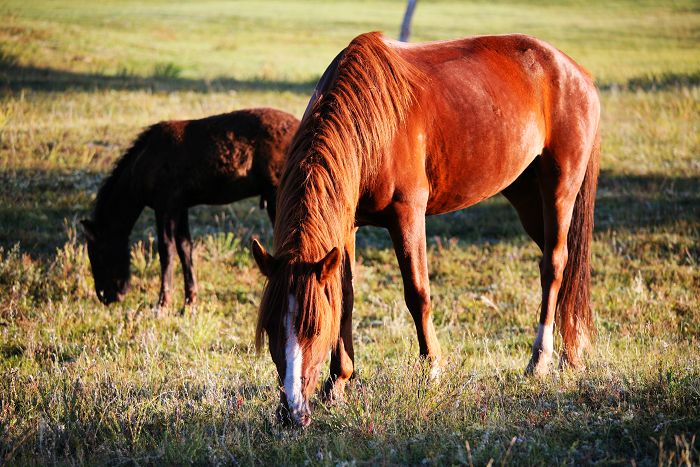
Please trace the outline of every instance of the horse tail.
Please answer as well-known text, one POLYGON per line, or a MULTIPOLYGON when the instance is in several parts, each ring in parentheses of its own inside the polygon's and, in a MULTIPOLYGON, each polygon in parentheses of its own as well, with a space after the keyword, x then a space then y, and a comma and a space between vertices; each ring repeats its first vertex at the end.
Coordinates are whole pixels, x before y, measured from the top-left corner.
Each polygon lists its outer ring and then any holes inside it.
POLYGON ((575 367, 579 365, 582 353, 594 332, 593 319, 590 301, 590 266, 592 237, 594 222, 594 208, 599 168, 600 146, 600 132, 598 127, 583 182, 576 199, 568 235, 568 260, 563 275, 562 284, 558 295, 557 314, 557 325, 562 336, 564 351, 562 360, 575 367))

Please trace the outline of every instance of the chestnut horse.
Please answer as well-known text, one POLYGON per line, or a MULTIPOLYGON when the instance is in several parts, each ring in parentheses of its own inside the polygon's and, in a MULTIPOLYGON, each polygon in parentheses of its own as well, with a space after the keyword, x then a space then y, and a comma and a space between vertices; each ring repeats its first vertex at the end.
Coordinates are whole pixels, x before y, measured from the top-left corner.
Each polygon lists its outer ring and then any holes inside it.
POLYGON ((590 260, 594 203, 598 172, 600 103, 595 85, 587 72, 559 50, 538 39, 523 35, 486 36, 411 45, 389 40, 374 32, 356 37, 323 74, 291 146, 279 189, 272 255, 255 240, 252 253, 267 279, 258 317, 257 342, 260 346, 266 334, 282 388, 280 411, 302 426, 310 422, 309 402, 323 359, 331 352, 330 375, 323 394, 341 396, 345 383, 353 374, 352 314, 355 229, 363 224, 388 228, 403 278, 405 300, 416 327, 420 354, 438 369, 443 359, 431 319, 425 224, 425 215, 440 214, 465 208, 501 192, 516 209, 526 231, 542 250, 541 271, 542 305, 528 373, 546 373, 553 351, 553 330, 555 319, 563 341, 562 363, 578 366, 593 325, 589 304, 590 260))
POLYGON ((141 133, 132 146, 117 162, 112 172, 105 180, 97 195, 92 219, 82 221, 87 240, 88 250, 97 296, 105 304, 121 300, 128 289, 130 260, 129 235, 145 205, 155 210, 161 271, 161 286, 158 307, 166 307, 171 303, 173 259, 176 250, 183 268, 186 305, 194 305, 197 290, 192 257, 192 243, 188 222, 188 208, 200 204, 225 204, 257 195, 261 195, 261 206, 266 205, 270 218, 274 220, 275 195, 286 152, 299 123, 293 115, 275 109, 259 108, 238 111, 197 120, 161 122, 150 127, 141 133))

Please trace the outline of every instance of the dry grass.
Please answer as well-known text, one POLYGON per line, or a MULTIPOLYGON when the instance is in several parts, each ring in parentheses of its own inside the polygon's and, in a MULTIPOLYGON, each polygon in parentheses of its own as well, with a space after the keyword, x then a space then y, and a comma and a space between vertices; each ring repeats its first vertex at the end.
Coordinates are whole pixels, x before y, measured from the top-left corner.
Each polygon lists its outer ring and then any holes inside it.
POLYGON ((162 119, 199 117, 242 107, 272 105, 301 115, 313 81, 336 51, 355 34, 370 29, 397 30, 403 3, 332 2, 318 8, 312 17, 305 2, 249 3, 99 3, 4 3, 0 10, 0 299, 0 458, 11 464, 303 464, 537 464, 588 463, 693 464, 700 462, 700 273, 700 91, 698 87, 698 10, 692 2, 667 5, 645 2, 551 4, 543 1, 532 4, 433 2, 418 5, 414 27, 417 40, 479 32, 527 31, 547 38, 589 67, 603 81, 603 155, 594 247, 593 295, 598 335, 583 373, 555 372, 543 381, 523 378, 539 307, 538 250, 524 235, 511 208, 499 197, 462 212, 429 219, 428 226, 432 297, 439 338, 449 358, 448 370, 439 384, 426 384, 388 235, 377 228, 360 230, 355 329, 358 375, 340 406, 315 406, 313 426, 303 431, 283 429, 272 421, 276 394, 271 358, 253 353, 254 316, 263 284, 246 247, 254 233, 270 244, 271 227, 254 200, 220 208, 199 207, 191 213, 202 299, 195 315, 155 317, 151 309, 159 290, 152 213, 146 213, 135 228, 132 255, 133 287, 125 303, 105 309, 94 298, 85 248, 75 225, 88 210, 103 174, 143 126, 162 119))

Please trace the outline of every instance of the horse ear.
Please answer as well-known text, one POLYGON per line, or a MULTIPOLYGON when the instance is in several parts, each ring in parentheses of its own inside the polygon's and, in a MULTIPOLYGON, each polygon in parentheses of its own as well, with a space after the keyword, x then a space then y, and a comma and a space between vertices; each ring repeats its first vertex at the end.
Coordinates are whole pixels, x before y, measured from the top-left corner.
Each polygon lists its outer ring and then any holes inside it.
POLYGON ((340 264, 341 256, 338 248, 334 247, 323 259, 316 264, 316 273, 318 281, 322 284, 337 270, 340 264))
POLYGON ((264 276, 269 277, 274 270, 276 265, 276 261, 274 257, 268 253, 262 245, 255 237, 252 241, 251 249, 256 262, 261 272, 264 276))
POLYGON ((91 220, 87 219, 82 219, 80 222, 83 228, 84 233, 87 238, 91 241, 95 241, 96 239, 96 231, 94 223, 91 220))

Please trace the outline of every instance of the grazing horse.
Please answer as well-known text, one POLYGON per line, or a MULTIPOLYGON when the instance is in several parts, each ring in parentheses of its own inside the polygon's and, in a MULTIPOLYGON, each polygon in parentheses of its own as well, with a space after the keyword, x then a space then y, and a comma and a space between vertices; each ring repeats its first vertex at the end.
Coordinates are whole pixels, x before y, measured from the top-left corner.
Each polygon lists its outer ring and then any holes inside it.
POLYGON ((267 280, 258 315, 257 346, 261 345, 266 335, 282 388, 280 414, 305 427, 310 421, 309 398, 317 382, 320 365, 331 350, 330 374, 324 394, 339 397, 353 372, 352 316, 355 233, 357 226, 372 225, 388 228, 403 278, 405 300, 416 327, 420 354, 438 369, 443 359, 431 319, 425 224, 425 216, 463 209, 502 192, 516 209, 526 231, 541 249, 542 308, 527 373, 546 373, 553 351, 553 327, 556 320, 563 342, 563 363, 578 366, 593 323, 589 304, 590 260, 594 201, 598 174, 600 105, 597 91, 589 74, 561 51, 538 39, 523 35, 485 36, 410 45, 389 40, 374 32, 356 37, 334 60, 321 78, 292 143, 279 188, 272 255, 255 240, 252 246, 254 257, 267 280))
POLYGON ((176 250, 183 267, 186 305, 194 305, 197 289, 193 266, 192 245, 188 222, 188 208, 202 204, 225 204, 257 195, 261 195, 261 207, 266 205, 269 216, 274 221, 275 196, 287 149, 299 124, 295 117, 285 112, 268 108, 242 110, 197 120, 169 121, 155 124, 141 133, 131 147, 117 162, 112 172, 104 181, 97 195, 92 219, 82 221, 87 240, 88 252, 98 299, 105 304, 121 300, 128 289, 130 260, 129 235, 145 205, 155 210, 161 273, 161 285, 158 308, 168 307, 171 302, 173 260, 176 250))

